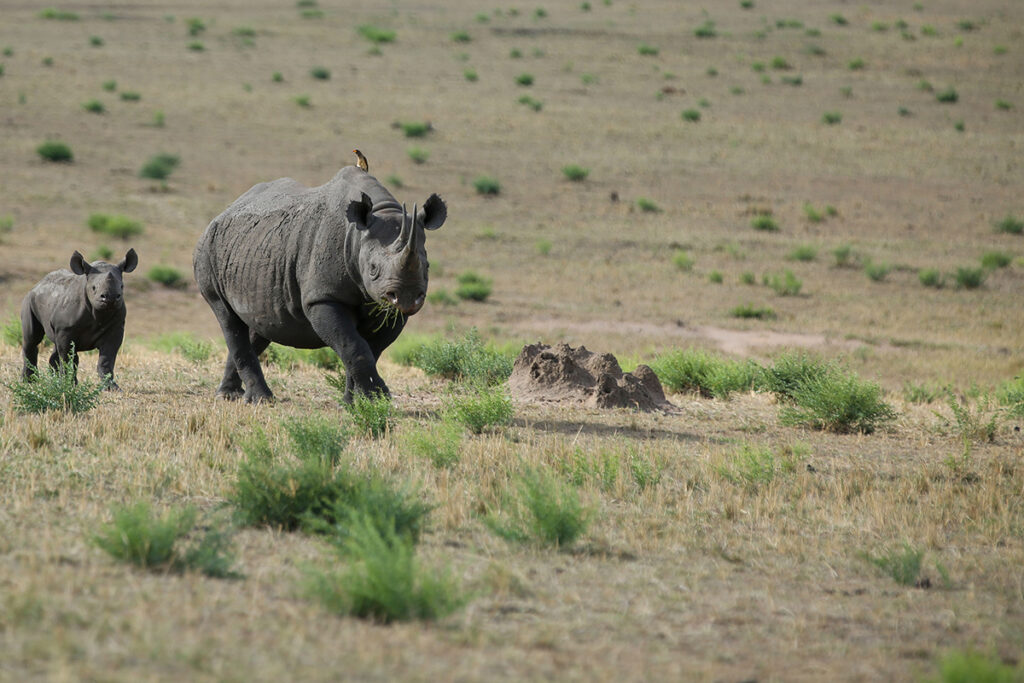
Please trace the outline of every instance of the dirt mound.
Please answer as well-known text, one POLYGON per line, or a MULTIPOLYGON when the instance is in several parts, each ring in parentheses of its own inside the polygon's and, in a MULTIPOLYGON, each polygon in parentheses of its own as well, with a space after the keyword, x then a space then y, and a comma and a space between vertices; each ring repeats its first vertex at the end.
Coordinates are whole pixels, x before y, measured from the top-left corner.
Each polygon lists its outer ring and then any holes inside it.
POLYGON ((645 365, 640 365, 631 373, 623 373, 616 358, 611 354, 592 353, 582 346, 575 348, 563 343, 553 347, 539 343, 525 346, 516 360, 508 383, 512 397, 518 400, 577 403, 600 408, 631 408, 645 411, 672 410, 673 406, 666 399, 659 381, 653 371, 645 365))

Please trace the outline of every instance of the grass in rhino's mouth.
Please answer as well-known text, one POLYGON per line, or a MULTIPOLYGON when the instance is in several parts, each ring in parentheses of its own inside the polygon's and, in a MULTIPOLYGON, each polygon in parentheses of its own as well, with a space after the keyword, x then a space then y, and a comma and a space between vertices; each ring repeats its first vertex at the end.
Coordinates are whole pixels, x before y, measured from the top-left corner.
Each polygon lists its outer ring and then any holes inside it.
POLYGON ((369 310, 369 316, 379 318, 379 323, 373 332, 377 332, 386 327, 392 328, 401 321, 404 321, 404 315, 398 307, 386 301, 376 301, 365 304, 369 310))

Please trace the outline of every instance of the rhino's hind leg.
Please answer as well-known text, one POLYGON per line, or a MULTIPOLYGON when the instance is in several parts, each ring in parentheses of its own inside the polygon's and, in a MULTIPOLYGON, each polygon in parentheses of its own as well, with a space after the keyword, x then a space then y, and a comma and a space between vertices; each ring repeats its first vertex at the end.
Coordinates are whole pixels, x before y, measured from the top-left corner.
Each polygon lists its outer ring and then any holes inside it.
POLYGON ((26 300, 21 313, 22 334, 23 368, 22 375, 24 379, 30 378, 33 373, 37 371, 38 355, 38 347, 46 334, 41 323, 32 312, 26 300))
POLYGON ((252 335, 248 327, 222 300, 208 301, 220 324, 228 349, 228 357, 223 378, 217 394, 220 398, 235 399, 244 397, 247 402, 254 403, 271 400, 273 395, 266 383, 258 357, 268 342, 259 337, 264 345, 257 351, 257 335, 252 335))

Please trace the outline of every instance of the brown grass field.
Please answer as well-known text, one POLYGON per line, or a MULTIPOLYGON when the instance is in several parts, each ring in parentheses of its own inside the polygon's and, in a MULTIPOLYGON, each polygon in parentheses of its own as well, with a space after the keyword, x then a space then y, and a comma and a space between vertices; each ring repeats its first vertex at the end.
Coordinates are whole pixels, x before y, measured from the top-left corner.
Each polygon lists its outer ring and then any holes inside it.
MULTIPOLYGON (((985 398, 1024 369, 1024 237, 994 229, 1008 214, 1024 219, 1024 4, 1014 1, 826 2, 758 0, 752 5, 661 0, 571 2, 490 7, 463 0, 319 1, 322 16, 305 17, 294 1, 61 3, 77 20, 45 19, 39 3, 0 1, 0 317, 11 320, 30 286, 80 252, 138 250, 140 269, 126 277, 127 339, 116 369, 122 390, 83 415, 17 413, 10 388, 20 373, 20 348, 0 348, 0 680, 921 680, 936 676, 947 654, 974 651, 1021 671, 1024 646, 1024 442, 1020 420, 997 411, 985 398), (159 509, 186 504, 216 511, 232 492, 243 441, 256 427, 281 440, 285 420, 315 413, 347 420, 318 368, 266 369, 278 402, 257 407, 214 400, 224 354, 217 323, 191 281, 191 249, 210 219, 256 182, 287 176, 316 186, 353 161, 354 146, 368 155, 372 172, 411 206, 437 191, 449 204, 449 221, 426 241, 433 265, 431 291, 454 291, 457 274, 473 269, 495 282, 486 303, 430 304, 407 325, 407 334, 460 335, 474 326, 497 344, 567 341, 638 363, 672 349, 695 346, 765 362, 786 349, 805 349, 879 383, 899 418, 873 434, 835 434, 781 425, 777 402, 757 392, 722 400, 675 393, 676 414, 654 414, 517 404, 512 426, 461 439, 459 463, 445 470, 407 452, 405 437, 434 423, 447 383, 383 357, 380 371, 393 390, 398 424, 384 439, 353 438, 345 454, 355 466, 416 483, 435 507, 418 551, 425 566, 450 568, 472 600, 441 621, 384 624, 331 614, 299 590, 305 568, 342 563, 321 538, 275 530, 244 528, 234 538, 240 580, 148 572, 115 562, 88 540, 116 506, 145 499, 159 509), (560 550, 506 542, 481 522, 520 471, 539 464, 561 472, 579 453, 616 462, 615 475, 576 482, 594 520, 581 541, 560 550), (973 416, 998 419, 994 440, 971 440, 951 426, 948 402, 911 403, 906 386, 951 387, 973 416), (766 448, 791 465, 762 485, 741 486, 726 474, 744 448, 766 448), (904 545, 922 550, 925 587, 904 587, 866 560, 904 545), (85 222, 96 211, 138 218, 146 231, 128 241, 96 235, 85 222), (997 250, 1011 257, 977 288, 956 288, 952 273, 997 250), (218 342, 210 359, 195 363, 154 343, 172 332, 218 342), (164 183, 138 177, 142 164, 158 152, 178 155, 181 164, 164 183), (787 269, 803 283, 799 296, 778 296, 761 278, 787 269), (73 163, 46 163, 35 150, 46 139, 64 140, 74 151, 73 163), (146 278, 157 263, 181 270, 187 286, 169 289, 146 278), (641 488, 628 473, 636 459, 661 469, 659 482, 641 488), (356 31, 361 24, 393 29, 397 38, 376 48, 356 31), (741 303, 772 308, 774 319, 740 319, 729 312, 741 303), (434 130, 410 140, 394 123, 429 120, 434 130), (481 197, 472 183, 484 174, 500 181, 500 195, 481 197), (946 287, 922 287, 917 272, 928 267, 946 274, 946 287), (755 231, 750 219, 769 211, 780 230, 755 231), (590 169, 582 183, 563 177, 568 163, 590 169), (880 282, 864 274, 867 263, 892 266, 880 282), (831 252, 848 244, 852 263, 840 268, 831 252), (808 262, 788 257, 800 245, 816 253, 808 262), (804 205, 836 211, 812 222, 804 205), (689 271, 672 263, 678 250, 693 258, 689 271), (935 95, 951 86, 959 100, 942 104, 935 95), (410 159, 410 146, 430 152, 425 164, 410 159), (92 98, 105 104, 101 115, 82 108, 92 98), (518 102, 526 94, 543 104, 539 111, 518 102), (824 124, 824 112, 841 112, 841 123, 824 124), (717 36, 694 35, 709 20, 717 36), (207 28, 189 36, 193 16, 207 28)), ((82 374, 92 378, 95 354, 84 355, 82 374)))

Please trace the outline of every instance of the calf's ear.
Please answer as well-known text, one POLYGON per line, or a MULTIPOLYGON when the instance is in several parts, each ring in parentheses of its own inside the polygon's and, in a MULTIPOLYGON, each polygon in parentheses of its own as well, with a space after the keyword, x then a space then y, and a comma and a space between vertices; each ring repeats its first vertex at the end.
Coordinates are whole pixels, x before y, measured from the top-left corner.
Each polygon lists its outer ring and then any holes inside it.
POLYGON ((369 196, 365 193, 361 193, 361 198, 350 202, 346 209, 346 216, 349 222, 355 226, 358 230, 365 230, 368 226, 373 204, 369 196))
POLYGON ((84 258, 81 253, 75 250, 70 260, 70 270, 77 275, 89 274, 93 270, 91 266, 84 258))
POLYGON ((134 249, 130 248, 126 254, 125 258, 118 264, 118 268, 123 272, 130 272, 134 271, 138 264, 138 258, 134 249))
POLYGON ((422 212, 422 222, 425 229, 430 230, 435 230, 443 225, 447 217, 447 208, 445 202, 436 194, 432 194, 424 204, 422 212))

